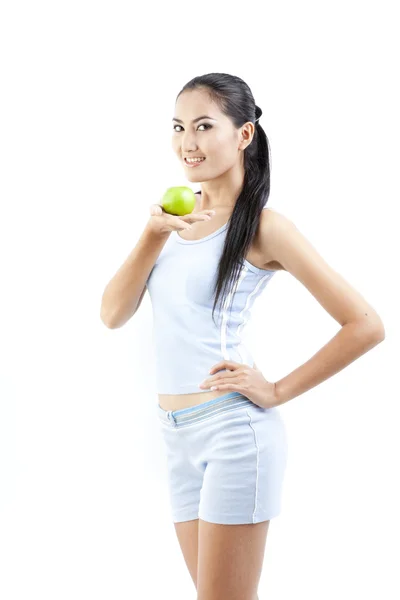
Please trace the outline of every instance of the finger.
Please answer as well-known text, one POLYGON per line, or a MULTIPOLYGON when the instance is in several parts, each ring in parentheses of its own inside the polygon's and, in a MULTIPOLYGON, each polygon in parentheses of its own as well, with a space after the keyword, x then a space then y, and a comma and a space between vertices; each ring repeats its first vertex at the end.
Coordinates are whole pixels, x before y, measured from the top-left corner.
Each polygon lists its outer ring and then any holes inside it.
POLYGON ((192 220, 203 221, 207 221, 211 220, 211 215, 207 214, 199 214, 195 213, 197 214, 190 215, 190 217, 192 220))
POLYGON ((198 387, 208 389, 214 385, 218 385, 222 382, 228 383, 230 380, 237 379, 239 375, 237 371, 226 371, 219 373, 210 378, 205 379, 198 387))
POLYGON ((178 221, 174 223, 176 226, 186 230, 190 230, 192 229, 191 225, 182 219, 178 219, 178 221))
POLYGON ((240 365, 242 364, 231 361, 221 361, 212 367, 210 371, 210 375, 216 371, 220 370, 224 368, 231 369, 235 369, 243 365, 240 365))
POLYGON ((211 215, 205 214, 196 213, 194 214, 188 214, 184 216, 180 217, 183 219, 186 219, 191 222, 206 221, 210 221, 212 217, 211 215))
POLYGON ((210 388, 210 389, 214 391, 215 390, 236 391, 242 394, 241 390, 242 390, 241 386, 232 383, 228 383, 224 384, 220 383, 222 384, 215 385, 210 388))
POLYGON ((197 216, 201 215, 214 216, 216 213, 216 211, 212 209, 205 209, 201 211, 187 213, 187 216, 197 216))
POLYGON ((150 214, 153 216, 161 216, 163 213, 162 207, 160 205, 156 204, 152 204, 150 207, 150 214))

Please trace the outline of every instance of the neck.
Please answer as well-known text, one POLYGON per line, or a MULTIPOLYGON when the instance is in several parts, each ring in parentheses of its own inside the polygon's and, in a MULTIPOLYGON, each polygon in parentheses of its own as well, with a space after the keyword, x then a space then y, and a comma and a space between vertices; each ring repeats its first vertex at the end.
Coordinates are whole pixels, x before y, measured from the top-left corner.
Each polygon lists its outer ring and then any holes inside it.
POLYGON ((245 172, 243 166, 236 164, 221 176, 211 180, 205 181, 201 186, 201 191, 199 194, 199 210, 201 211, 219 208, 232 211, 243 188, 245 172))

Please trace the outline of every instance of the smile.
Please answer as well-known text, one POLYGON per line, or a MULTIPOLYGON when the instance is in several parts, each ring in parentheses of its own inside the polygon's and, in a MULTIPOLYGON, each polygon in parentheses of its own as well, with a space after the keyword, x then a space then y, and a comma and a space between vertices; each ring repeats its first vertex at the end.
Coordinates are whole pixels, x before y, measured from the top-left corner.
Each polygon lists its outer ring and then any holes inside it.
POLYGON ((192 159, 188 160, 185 156, 184 161, 185 165, 189 167, 196 167, 206 160, 205 158, 200 159, 196 160, 192 159))

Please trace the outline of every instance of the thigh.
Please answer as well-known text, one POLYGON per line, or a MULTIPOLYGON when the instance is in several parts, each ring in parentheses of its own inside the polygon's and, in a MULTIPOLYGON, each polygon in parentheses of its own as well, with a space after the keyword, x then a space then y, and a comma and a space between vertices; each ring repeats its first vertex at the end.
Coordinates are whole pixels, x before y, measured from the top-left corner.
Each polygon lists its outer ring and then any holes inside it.
POLYGON ((255 600, 261 574, 269 525, 269 521, 260 522, 255 524, 227 525, 214 524, 199 519, 199 526, 197 600, 255 600))
POLYGON ((283 481, 287 459, 287 441, 284 423, 278 411, 274 409, 264 409, 254 404, 228 414, 221 419, 215 421, 207 450, 206 468, 200 497, 199 516, 203 521, 223 525, 253 524, 269 520, 277 516, 280 512, 283 481))
POLYGON ((195 520, 174 523, 175 529, 182 552, 185 562, 195 586, 197 587, 198 550, 198 529, 199 519, 193 519, 195 520))
POLYGON ((202 462, 196 459, 196 446, 194 441, 190 450, 190 439, 185 430, 170 429, 163 427, 163 437, 165 445, 167 468, 167 478, 171 512, 174 524, 181 523, 198 519, 198 513, 205 466, 202 462))

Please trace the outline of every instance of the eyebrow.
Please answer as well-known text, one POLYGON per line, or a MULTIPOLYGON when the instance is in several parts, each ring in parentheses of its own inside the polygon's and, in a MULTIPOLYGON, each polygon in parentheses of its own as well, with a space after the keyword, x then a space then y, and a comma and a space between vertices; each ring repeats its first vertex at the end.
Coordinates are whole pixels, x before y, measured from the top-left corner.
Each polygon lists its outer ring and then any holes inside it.
MULTIPOLYGON (((198 117, 192 120, 192 123, 194 123, 200 120, 205 118, 213 120, 216 120, 206 115, 204 115, 199 117, 198 117)), ((183 121, 177 118, 173 117, 172 120, 172 121, 176 121, 180 123, 183 123, 183 121)))

